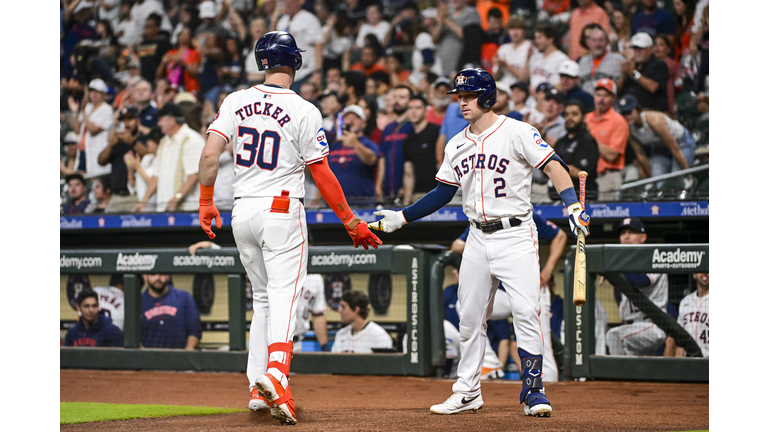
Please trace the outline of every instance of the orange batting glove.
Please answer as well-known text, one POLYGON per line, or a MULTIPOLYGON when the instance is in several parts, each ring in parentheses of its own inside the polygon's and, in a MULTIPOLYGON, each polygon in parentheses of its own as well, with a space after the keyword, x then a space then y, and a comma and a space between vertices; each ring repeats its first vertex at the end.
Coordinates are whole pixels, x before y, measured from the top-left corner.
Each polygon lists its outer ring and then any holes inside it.
POLYGON ((213 201, 213 194, 214 186, 205 186, 200 184, 201 191, 199 201, 199 221, 201 226, 204 231, 208 235, 210 239, 214 239, 216 236, 212 231, 212 222, 215 217, 217 230, 221 228, 221 219, 220 214, 213 201))
POLYGON ((376 249, 382 244, 382 241, 374 234, 369 230, 366 222, 356 217, 344 225, 353 241, 355 249, 361 245, 367 250, 369 245, 376 249))

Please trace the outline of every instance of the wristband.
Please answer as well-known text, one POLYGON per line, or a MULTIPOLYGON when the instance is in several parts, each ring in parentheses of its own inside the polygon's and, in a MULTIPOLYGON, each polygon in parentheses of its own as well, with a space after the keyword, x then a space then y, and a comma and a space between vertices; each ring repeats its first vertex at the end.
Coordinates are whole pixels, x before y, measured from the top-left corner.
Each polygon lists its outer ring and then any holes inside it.
POLYGON ((199 203, 208 205, 212 202, 214 189, 214 185, 206 186, 200 183, 200 194, 199 203))
POLYGON ((633 79, 637 81, 638 80, 640 79, 641 75, 642 74, 638 71, 636 69, 632 74, 633 79))
POLYGON ((569 187, 559 193, 560 196, 564 203, 566 207, 570 207, 571 205, 579 203, 577 196, 573 187, 569 187))

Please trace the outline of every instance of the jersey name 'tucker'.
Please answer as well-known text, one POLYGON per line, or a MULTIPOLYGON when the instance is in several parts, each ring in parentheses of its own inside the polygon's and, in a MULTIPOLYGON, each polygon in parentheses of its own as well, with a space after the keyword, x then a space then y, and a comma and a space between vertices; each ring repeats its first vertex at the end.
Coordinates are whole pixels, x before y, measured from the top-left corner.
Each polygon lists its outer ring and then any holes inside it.
POLYGON ((542 167, 555 153, 553 149, 543 140, 539 132, 528 124, 500 115, 493 125, 477 136, 469 132, 469 126, 452 138, 445 146, 445 158, 436 176, 436 180, 461 188, 463 209, 469 219, 482 222, 494 220, 504 217, 525 216, 533 209, 530 200, 533 169, 542 167))
POLYGON ((215 133, 233 145, 233 156, 235 160, 234 197, 279 196, 282 190, 287 190, 292 198, 304 198, 304 171, 307 164, 318 162, 328 155, 328 144, 322 124, 322 116, 316 107, 288 89, 266 85, 259 85, 235 92, 225 98, 217 116, 208 128, 208 133, 215 133))

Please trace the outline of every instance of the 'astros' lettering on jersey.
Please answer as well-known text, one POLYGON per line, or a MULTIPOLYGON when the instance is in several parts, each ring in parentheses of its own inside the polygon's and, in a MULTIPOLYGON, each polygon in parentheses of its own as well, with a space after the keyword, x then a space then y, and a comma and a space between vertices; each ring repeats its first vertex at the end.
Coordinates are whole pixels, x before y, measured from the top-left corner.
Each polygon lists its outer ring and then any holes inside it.
POLYGON ((469 132, 469 126, 452 138, 445 146, 445 157, 442 165, 436 176, 436 180, 461 188, 463 209, 469 219, 480 221, 496 220, 503 217, 524 216, 532 209, 530 198, 533 169, 540 167, 554 155, 554 151, 542 138, 538 131, 528 124, 501 115, 493 125, 477 136, 469 132))
POLYGON ((304 198, 304 171, 307 164, 318 162, 328 155, 328 144, 322 124, 322 116, 316 107, 288 89, 264 85, 260 85, 235 92, 226 97, 217 116, 208 128, 208 133, 215 133, 233 145, 233 155, 235 159, 235 175, 233 185, 235 197, 280 195, 282 190, 287 190, 293 198, 304 198))
POLYGON ((697 291, 694 292, 684 297, 680 304, 679 311, 678 322, 696 341, 702 351, 703 357, 709 357, 709 296, 708 292, 704 297, 699 297, 697 291))

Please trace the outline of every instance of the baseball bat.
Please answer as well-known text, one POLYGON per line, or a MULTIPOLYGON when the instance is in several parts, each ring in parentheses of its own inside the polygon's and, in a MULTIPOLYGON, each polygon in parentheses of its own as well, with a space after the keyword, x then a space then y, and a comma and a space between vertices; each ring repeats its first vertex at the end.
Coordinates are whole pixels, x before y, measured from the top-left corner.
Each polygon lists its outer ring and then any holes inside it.
MULTIPOLYGON (((577 247, 575 261, 573 303, 577 306, 583 306, 586 302, 586 263, 585 236, 580 230, 578 234, 577 247)), ((579 199, 582 209, 586 211, 585 202, 585 195, 586 179, 588 175, 585 171, 578 172, 580 190, 579 193, 579 199)))

